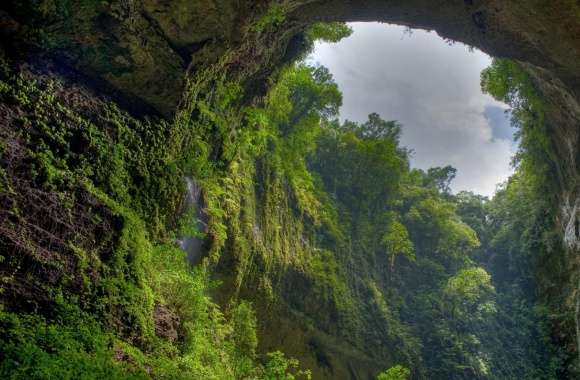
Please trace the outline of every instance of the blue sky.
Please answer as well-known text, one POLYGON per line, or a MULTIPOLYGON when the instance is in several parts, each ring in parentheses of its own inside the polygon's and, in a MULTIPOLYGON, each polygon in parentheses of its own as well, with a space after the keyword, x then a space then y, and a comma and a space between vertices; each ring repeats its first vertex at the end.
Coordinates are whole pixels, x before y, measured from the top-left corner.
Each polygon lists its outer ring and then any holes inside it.
POLYGON ((511 127, 510 120, 510 114, 504 108, 495 106, 487 106, 484 110, 484 116, 488 122, 492 130, 492 139, 506 140, 513 141, 514 139, 514 134, 515 130, 511 127))
POLYGON ((468 190, 488 196, 493 194, 497 184, 505 180, 512 172, 510 161, 516 147, 513 141, 513 133, 508 119, 504 113, 506 106, 483 94, 480 89, 479 80, 481 70, 490 64, 491 58, 479 51, 471 51, 464 45, 458 43, 450 45, 433 32, 414 30, 409 34, 404 27, 377 23, 354 23, 352 36, 336 44, 319 43, 309 60, 322 64, 330 69, 344 96, 341 118, 363 122, 369 113, 377 112, 386 120, 397 120, 403 124, 402 143, 415 151, 411 161, 413 166, 425 169, 429 167, 451 164, 459 170, 452 187, 454 191, 468 190))

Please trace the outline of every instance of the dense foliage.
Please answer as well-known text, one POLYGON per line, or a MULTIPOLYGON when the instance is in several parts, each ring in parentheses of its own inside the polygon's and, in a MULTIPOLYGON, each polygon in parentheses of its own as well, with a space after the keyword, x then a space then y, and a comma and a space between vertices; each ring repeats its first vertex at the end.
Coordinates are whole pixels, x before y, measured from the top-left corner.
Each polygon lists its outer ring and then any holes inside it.
MULTIPOLYGON (((566 358, 552 346, 545 308, 538 296, 537 266, 551 238, 550 204, 540 196, 547 170, 540 156, 551 151, 544 132, 541 103, 527 79, 513 62, 498 61, 481 75, 484 89, 511 105, 521 141, 517 172, 491 200, 469 193, 451 194, 450 183, 457 172, 450 166, 423 171, 409 167, 409 151, 399 143, 403 126, 372 113, 364 123, 337 120, 342 95, 327 69, 298 63, 289 65, 272 76, 267 96, 249 106, 242 82, 225 76, 229 55, 214 65, 190 74, 182 104, 173 121, 135 118, 88 91, 59 82, 57 74, 31 69, 15 70, 5 59, 0 67, 0 117, 7 127, 0 131, 0 232, 1 294, 4 305, 0 312, 0 374, 7 378, 80 378, 289 379, 310 377, 310 373, 283 353, 312 359, 314 375, 346 376, 346 366, 339 367, 341 359, 329 346, 362 353, 371 363, 365 371, 381 379, 556 379, 566 358), (198 232, 195 209, 183 210, 184 177, 193 178, 203 191, 202 201, 191 207, 202 207, 208 223, 198 232), (202 265, 191 267, 175 242, 177 233, 205 239, 202 265), (304 345, 276 340, 287 332, 312 335, 304 345), (268 353, 259 344, 273 341, 279 350, 268 353), (277 323, 288 315, 300 317, 300 322, 277 323), (30 299, 26 306, 17 301, 19 297, 30 299)), ((306 50, 317 40, 336 41, 352 32, 345 24, 316 24, 305 32, 306 50)), ((251 28, 257 34, 278 27, 285 19, 285 8, 273 2, 251 28)))

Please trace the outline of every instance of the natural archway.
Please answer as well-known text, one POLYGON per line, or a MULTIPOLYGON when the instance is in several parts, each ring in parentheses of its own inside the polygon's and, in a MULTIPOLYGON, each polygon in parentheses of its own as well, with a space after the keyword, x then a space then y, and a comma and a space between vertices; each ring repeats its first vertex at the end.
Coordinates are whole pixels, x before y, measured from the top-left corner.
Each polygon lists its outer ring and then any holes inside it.
POLYGON ((218 61, 227 51, 231 58, 227 64, 228 69, 244 77, 250 97, 263 92, 263 83, 278 64, 291 58, 300 51, 301 39, 296 37, 309 24, 319 21, 380 21, 435 31, 444 37, 471 45, 495 57, 515 59, 523 64, 545 97, 547 118, 558 154, 555 164, 562 172, 559 179, 560 195, 574 197, 578 193, 576 160, 580 114, 580 44, 578 40, 580 26, 578 5, 570 0, 510 2, 495 0, 388 1, 378 0, 339 0, 285 1, 275 3, 281 18, 263 30, 253 26, 260 18, 267 21, 270 4, 266 2, 240 4, 230 1, 175 2, 170 5, 160 0, 148 1, 79 6, 73 1, 64 3, 57 13, 52 14, 47 10, 30 15, 22 5, 3 5, 8 11, 3 33, 15 42, 22 40, 31 24, 43 26, 46 41, 82 72, 99 79, 124 94, 130 104, 148 105, 166 115, 173 113, 181 100, 184 73, 218 61))
MULTIPOLYGON (((551 154, 543 158, 550 169, 545 189, 556 218, 546 221, 567 249, 555 244, 544 258, 559 268, 545 286, 547 298, 556 293, 564 301, 557 307, 556 336, 571 353, 580 352, 580 291, 578 287, 578 207, 580 203, 579 149, 580 143, 580 6, 574 1, 428 0, 308 0, 244 2, 228 0, 201 1, 179 0, 104 1, 44 0, 0 4, 2 103, 0 119, 7 126, 0 132, 0 203, 0 246, 9 253, 0 261, 3 281, 0 296, 10 312, 32 312, 50 316, 62 305, 61 291, 100 319, 129 346, 115 351, 114 365, 133 366, 132 344, 147 350, 161 338, 167 345, 166 358, 179 352, 177 346, 193 335, 208 347, 221 347, 211 355, 185 359, 185 363, 202 370, 206 359, 220 365, 223 358, 233 356, 227 338, 255 350, 256 342, 251 308, 243 302, 229 310, 229 296, 238 297, 244 276, 255 276, 245 294, 252 294, 258 286, 267 295, 254 301, 270 313, 270 328, 283 323, 292 344, 307 346, 324 367, 331 361, 322 348, 340 346, 335 335, 310 333, 311 325, 283 308, 271 308, 272 284, 268 276, 251 272, 253 259, 265 273, 278 264, 285 269, 283 286, 290 302, 318 311, 329 320, 338 315, 346 286, 337 281, 337 267, 328 251, 316 250, 315 260, 305 264, 287 253, 304 252, 311 247, 304 235, 303 212, 296 212, 296 204, 315 205, 308 192, 291 195, 287 188, 312 185, 309 181, 293 184, 275 173, 284 156, 267 159, 236 155, 240 141, 259 152, 266 144, 250 133, 267 124, 262 97, 280 74, 280 67, 302 55, 308 42, 305 30, 314 23, 329 21, 380 21, 435 31, 445 38, 464 42, 494 56, 518 60, 542 96, 551 154), (207 298, 204 273, 194 273, 174 260, 180 254, 172 240, 182 206, 183 177, 193 173, 206 181, 202 186, 206 199, 194 203, 207 207, 207 242, 225 289, 218 297, 232 323, 225 325, 220 310, 207 298), (338 289, 329 305, 318 303, 316 281, 302 269, 315 266, 320 282, 338 289), (202 315, 204 325, 181 324, 202 315), (191 298, 196 300, 197 314, 190 312, 191 298)), ((378 364, 350 347, 339 347, 335 353, 343 374, 376 373, 378 364)), ((391 222, 385 234, 387 245, 397 240, 400 253, 413 258, 405 225, 391 222)), ((359 282, 362 296, 372 306, 389 316, 389 308, 374 281, 359 282)), ((448 283, 450 298, 464 278, 477 277, 482 288, 488 288, 484 272, 466 271, 448 283)), ((462 231, 465 242, 476 246, 474 236, 459 223, 442 223, 462 231)), ((106 358, 114 344, 105 339, 94 344, 106 358)), ((26 320, 41 332, 47 330, 43 318, 26 320)), ((397 135, 397 126, 375 120, 379 126, 397 135)), ((444 206, 440 214, 455 222, 452 208, 444 206)), ((61 321, 70 325, 85 314, 71 313, 74 318, 61 321)), ((298 144, 283 152, 303 152, 298 144)), ((320 222, 313 211, 310 226, 320 222)), ((388 267, 380 274, 390 280, 388 267)), ((374 270, 372 259, 364 264, 374 270)), ((384 171, 375 177, 388 178, 384 171)), ((149 362, 141 366, 148 373, 149 362)))

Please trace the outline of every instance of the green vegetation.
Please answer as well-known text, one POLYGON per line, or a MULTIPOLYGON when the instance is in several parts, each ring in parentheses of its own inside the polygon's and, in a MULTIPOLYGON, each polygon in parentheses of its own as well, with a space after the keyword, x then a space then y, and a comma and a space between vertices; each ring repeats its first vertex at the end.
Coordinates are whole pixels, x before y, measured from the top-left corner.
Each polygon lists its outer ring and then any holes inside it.
POLYGON ((377 380, 408 380, 410 376, 410 370, 406 368, 399 365, 397 365, 390 368, 382 373, 378 375, 377 380))
MULTIPOLYGON (((217 63, 189 74, 182 104, 173 121, 151 118, 137 119, 91 93, 59 81, 59 75, 14 68, 2 60, 0 75, 1 120, 6 126, 0 133, 0 250, 2 308, 0 312, 0 374, 7 378, 297 379, 324 373, 346 376, 336 352, 356 352, 373 362, 365 370, 383 379, 556 379, 569 363, 568 355, 551 342, 545 301, 537 296, 542 282, 559 272, 543 259, 545 250, 556 250, 553 208, 543 195, 551 180, 545 158, 553 153, 544 126, 542 102, 518 65, 498 60, 482 74, 482 88, 512 106, 521 146, 515 160, 517 172, 491 200, 470 193, 450 194, 450 183, 457 172, 449 166, 424 171, 410 168, 409 151, 400 144, 402 126, 372 113, 364 123, 337 120, 342 95, 327 69, 294 62, 279 70, 270 80, 267 96, 252 103, 242 73, 234 78, 224 68, 239 58, 229 51, 217 63), (197 236, 205 241, 202 264, 192 268, 175 242, 176 236, 197 236), (183 211, 184 177, 192 177, 202 189, 202 203, 183 211), (318 333, 306 342, 277 342, 276 337, 288 333, 318 333), (302 321, 266 331, 261 324, 288 316, 302 321), (208 223, 204 231, 197 231, 195 207, 202 207, 208 223), (286 354, 313 358, 312 373, 286 354), (260 345, 263 337, 280 344, 279 351, 269 353, 260 345)), ((352 33, 348 25, 315 24, 305 31, 306 51, 317 40, 336 41, 352 33)), ((251 29, 261 35, 287 22, 283 3, 272 2, 251 29)), ((51 15, 61 2, 43 2, 51 15)))
MULTIPOLYGON (((101 102, 92 103, 83 92, 74 110, 67 102, 62 84, 42 77, 38 81, 7 72, 0 83, 2 100, 16 111, 3 137, 10 146, 1 156, 7 174, 1 200, 12 207, 4 210, 3 228, 15 229, 19 234, 2 238, 2 252, 19 252, 8 256, 3 268, 2 293, 14 296, 23 288, 14 287, 18 282, 39 287, 42 292, 21 294, 37 305, 29 311, 3 310, 1 315, 2 355, 2 376, 8 378, 146 378, 150 377, 196 379, 267 378, 272 371, 278 374, 292 372, 296 362, 279 355, 269 361, 257 354, 256 316, 249 302, 234 302, 224 311, 209 298, 209 291, 214 287, 207 266, 190 268, 184 254, 172 241, 171 226, 183 225, 171 215, 179 208, 185 167, 201 171, 204 157, 196 151, 183 154, 175 147, 192 137, 177 124, 160 121, 138 121, 109 104, 101 102), (56 240, 50 252, 42 245, 57 233, 64 241, 56 240), (47 203, 52 212, 40 219, 34 212, 44 212, 47 203), (34 267, 42 269, 32 278, 34 267), (44 310, 38 313, 39 302, 44 310), (73 226, 62 220, 72 220, 73 226)), ((220 89, 221 107, 228 107, 235 86, 220 89)), ((20 304, 8 301, 10 308, 20 304)))
POLYGON ((349 36, 352 34, 352 28, 346 24, 338 22, 331 23, 316 23, 312 25, 307 29, 306 34, 307 40, 313 43, 318 40, 326 42, 339 42, 340 40, 349 36))
POLYGON ((273 1, 269 5, 267 10, 256 22, 253 27, 254 30, 258 32, 263 32, 270 28, 274 28, 284 22, 286 18, 284 9, 282 5, 278 3, 273 1))
POLYGON ((390 270, 394 270, 395 260, 398 255, 402 255, 410 260, 414 260, 414 253, 413 244, 409 239, 409 234, 405 226, 401 222, 394 221, 389 226, 382 240, 386 247, 390 262, 390 270))
POLYGON ((37 315, 18 315, 4 312, 0 312, 0 325, 3 332, 3 338, 0 344, 0 352, 3 358, 0 367, 0 373, 3 378, 55 378, 66 379, 81 378, 90 374, 95 378, 109 378, 113 379, 128 378, 145 378, 147 373, 133 370, 128 363, 114 360, 115 353, 112 349, 114 342, 113 336, 104 333, 93 317, 67 306, 62 306, 58 312, 59 316, 49 323, 37 315))

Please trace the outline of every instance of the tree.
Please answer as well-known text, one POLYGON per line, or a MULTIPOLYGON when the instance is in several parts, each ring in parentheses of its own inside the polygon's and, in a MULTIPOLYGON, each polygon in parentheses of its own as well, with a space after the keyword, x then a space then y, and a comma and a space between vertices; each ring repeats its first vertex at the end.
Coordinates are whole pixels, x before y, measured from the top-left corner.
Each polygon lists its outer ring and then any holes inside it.
POLYGON ((400 365, 396 365, 381 373, 377 376, 377 380, 408 380, 411 373, 409 369, 404 367, 400 365))
POLYGON ((396 256, 401 255, 405 256, 411 261, 415 260, 414 247, 406 227, 402 223, 395 221, 390 223, 385 234, 384 235, 382 241, 386 248, 387 254, 389 256, 390 266, 391 272, 394 268, 396 256))
POLYGON ((322 41, 327 42, 334 43, 338 42, 344 38, 349 37, 353 31, 351 27, 344 23, 340 22, 331 22, 329 23, 316 23, 310 26, 306 32, 307 40, 311 43, 318 41, 322 41))
POLYGON ((461 314, 469 311, 475 306, 485 305, 490 295, 494 293, 495 289, 492 283, 491 277, 484 268, 478 267, 461 269, 456 275, 449 279, 443 290, 444 295, 448 298, 452 308, 452 315, 456 317, 456 312, 461 314))
POLYGON ((298 359, 288 358, 281 351, 276 351, 267 354, 269 361, 265 364, 263 373, 261 377, 265 380, 295 380, 299 378, 303 378, 307 380, 311 379, 310 371, 298 369, 299 365, 298 359))
POLYGON ((326 190, 338 197, 343 205, 355 213, 361 213, 378 215, 385 211, 386 200, 393 197, 399 186, 401 178, 408 169, 408 159, 406 151, 399 146, 399 130, 394 122, 387 122, 380 119, 377 114, 371 114, 368 122, 361 124, 349 121, 341 124, 337 121, 326 124, 319 139, 317 152, 311 158, 311 168, 320 174, 326 186, 326 190), (377 132, 382 129, 384 133, 377 132))
POLYGON ((375 113, 368 114, 368 120, 357 128, 357 134, 360 138, 373 139, 377 140, 382 139, 388 139, 399 142, 401 133, 401 125, 396 121, 386 121, 381 118, 379 114, 375 113))
POLYGON ((429 168, 426 174, 425 178, 426 186, 433 186, 441 192, 447 194, 451 192, 450 185, 456 175, 457 171, 453 166, 448 165, 444 167, 429 168))

